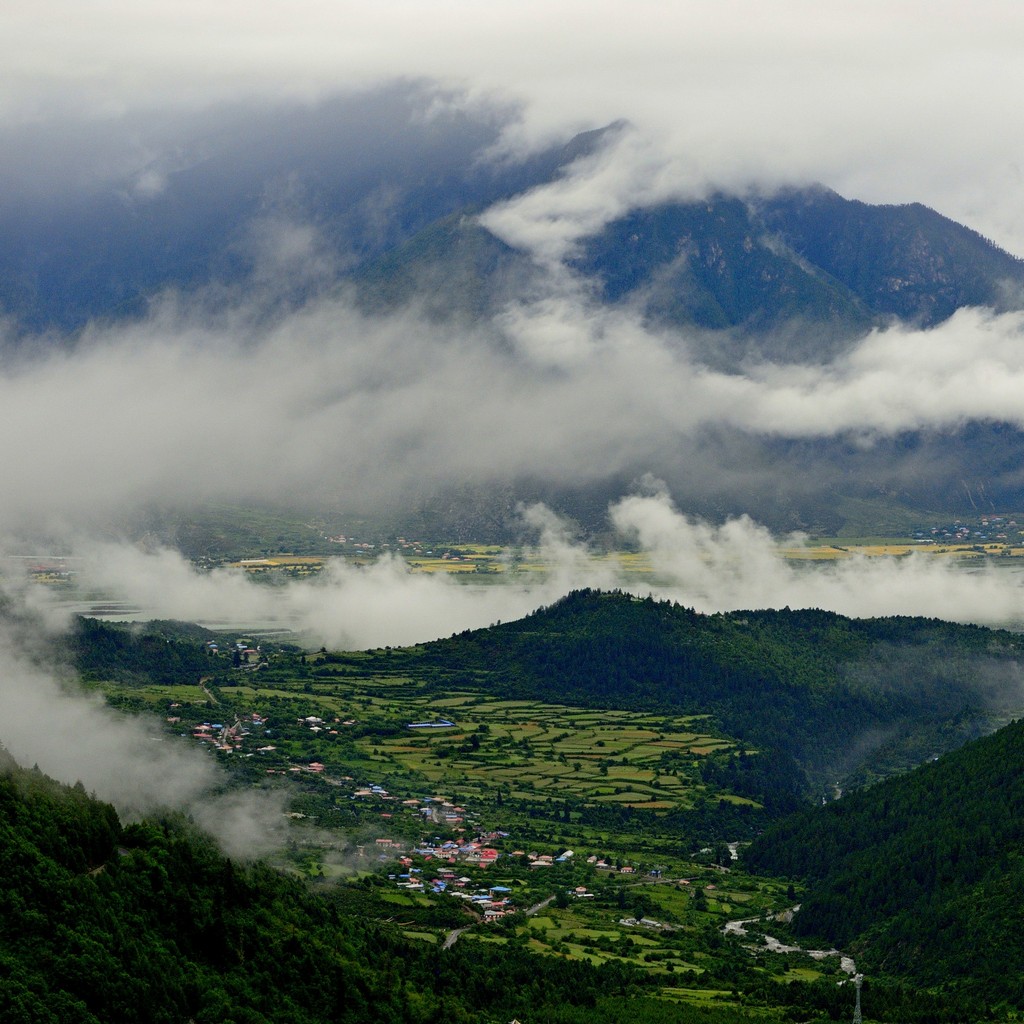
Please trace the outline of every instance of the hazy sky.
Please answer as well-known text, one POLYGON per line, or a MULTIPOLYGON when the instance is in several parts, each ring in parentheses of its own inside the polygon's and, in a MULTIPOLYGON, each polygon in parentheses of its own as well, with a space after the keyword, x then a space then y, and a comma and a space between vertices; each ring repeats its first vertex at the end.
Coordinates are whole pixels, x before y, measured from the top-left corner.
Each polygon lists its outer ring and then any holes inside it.
POLYGON ((781 180, 820 180, 851 196, 877 202, 923 201, 1024 255, 1024 201, 1019 100, 1024 82, 1024 7, 1012 0, 866 0, 825 4, 808 0, 585 0, 494 2, 439 0, 236 2, 91 0, 9 0, 0 7, 0 123, 46 122, 58 114, 106 120, 139 108, 159 114, 239 98, 319 97, 334 90, 365 87, 399 76, 434 78, 473 97, 522 102, 525 116, 518 137, 536 140, 626 117, 636 124, 651 146, 641 179, 668 160, 676 185, 781 180))

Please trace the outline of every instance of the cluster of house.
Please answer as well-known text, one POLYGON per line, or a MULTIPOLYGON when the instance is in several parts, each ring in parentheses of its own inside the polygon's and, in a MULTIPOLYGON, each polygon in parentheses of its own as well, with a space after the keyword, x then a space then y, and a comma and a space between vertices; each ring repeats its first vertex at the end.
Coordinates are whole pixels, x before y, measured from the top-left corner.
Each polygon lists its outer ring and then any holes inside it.
MULTIPOLYGON (((231 753, 237 751, 254 731, 265 727, 265 721, 257 712, 237 718, 232 724, 208 721, 195 725, 191 734, 194 739, 210 744, 214 748, 225 753, 231 753)), ((180 715, 172 714, 166 717, 167 724, 176 725, 182 721, 180 715)), ((172 703, 169 708, 172 712, 180 708, 180 703, 172 703)), ((274 746, 261 747, 259 752, 275 750, 274 746)))
POLYGON ((518 911, 508 894, 512 891, 509 887, 500 885, 471 889, 472 879, 464 876, 458 878, 455 871, 445 869, 438 872, 435 877, 424 880, 421 869, 412 868, 404 862, 408 859, 403 857, 402 864, 408 868, 406 872, 387 876, 401 888, 415 892, 429 892, 449 895, 467 902, 482 914, 485 922, 495 921, 518 911))
POLYGON ((297 724, 308 729, 312 733, 317 734, 326 731, 328 735, 338 735, 338 730, 329 726, 336 725, 350 726, 355 724, 355 720, 347 720, 343 722, 337 718, 333 719, 331 723, 327 723, 323 718, 313 715, 297 719, 297 724))
MULTIPOLYGON (((210 744, 216 749, 224 753, 238 752, 247 739, 259 730, 268 735, 267 722, 260 714, 254 712, 235 719, 232 724, 207 721, 194 726, 191 734, 193 738, 210 744)), ((316 716, 308 716, 297 720, 297 724, 305 727, 315 734, 326 731, 328 735, 338 735, 338 729, 329 727, 325 720, 316 716)), ((267 768, 268 774, 282 774, 304 772, 322 773, 325 769, 324 764, 315 761, 307 764, 292 765, 287 771, 267 768)), ((244 756, 273 753, 277 748, 272 744, 264 744, 244 756)), ((180 715, 172 714, 165 719, 171 726, 181 723, 180 715)), ((331 725, 348 726, 355 724, 354 720, 344 721, 335 718, 331 725)), ((378 787, 374 787, 374 795, 384 794, 378 787)), ((181 707, 176 703, 170 706, 172 711, 181 707)))
MULTIPOLYGON (((261 661, 261 652, 258 645, 254 645, 252 641, 246 638, 239 638, 233 645, 229 645, 234 666, 238 667, 255 666, 261 661)), ((207 653, 212 656, 217 656, 220 652, 220 644, 215 640, 209 640, 205 646, 207 653)))
MULTIPOLYGON (((971 540, 980 541, 1009 539, 1006 529, 1014 528, 1020 536, 1024 531, 1018 530, 1018 521, 1002 516, 983 516, 976 524, 971 525, 958 520, 946 525, 931 528, 929 536, 935 540, 944 540, 956 543, 965 543, 971 540)), ((916 531, 914 537, 916 541, 931 543, 924 531, 916 531)))

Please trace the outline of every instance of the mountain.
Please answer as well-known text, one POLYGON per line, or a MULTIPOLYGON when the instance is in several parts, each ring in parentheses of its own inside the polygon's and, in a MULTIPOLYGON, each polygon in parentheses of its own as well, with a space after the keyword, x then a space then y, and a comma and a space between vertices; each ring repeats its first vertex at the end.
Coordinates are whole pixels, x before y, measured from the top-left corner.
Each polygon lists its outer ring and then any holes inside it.
MULTIPOLYGON (((505 117, 494 111, 446 108, 444 97, 413 83, 309 105, 271 104, 257 110, 221 110, 167 127, 170 138, 149 139, 155 129, 145 124, 127 124, 118 159, 130 166, 131 149, 153 149, 153 159, 128 173, 94 173, 41 193, 30 182, 12 180, 0 203, 0 308, 25 330, 75 332, 92 320, 119 320, 144 314, 149 300, 168 288, 188 292, 212 286, 231 288, 249 282, 267 292, 288 278, 284 298, 298 302, 451 216, 479 209, 556 178, 563 168, 599 145, 604 132, 587 132, 518 160, 485 158, 498 141, 505 117)), ((17 140, 27 152, 25 173, 49 181, 54 154, 36 151, 30 127, 17 140)), ((65 160, 71 161, 82 144, 69 140, 65 160)))
MULTIPOLYGON (((528 152, 509 143, 510 112, 460 104, 419 84, 409 83, 340 99, 217 110, 158 125, 140 120, 95 132, 98 141, 69 136, 55 154, 26 126, 13 131, 6 189, 0 199, 0 313, 6 326, 1 345, 29 356, 76 345, 90 326, 131 325, 166 292, 179 294, 190 317, 216 322, 240 303, 243 324, 264 324, 317 298, 341 299, 374 316, 410 309, 409 326, 423 316, 490 358, 498 351, 499 372, 545 380, 550 367, 533 365, 511 330, 510 308, 537 314, 535 350, 588 337, 594 313, 603 346, 629 345, 601 316, 620 312, 652 329, 666 359, 738 376, 765 359, 785 367, 822 364, 848 351, 873 328, 899 322, 930 329, 966 305, 1017 310, 1024 295, 1024 264, 966 227, 920 205, 872 206, 818 186, 742 195, 713 192, 699 200, 636 205, 580 238, 556 273, 487 227, 486 210, 553 185, 613 153, 622 126, 612 125, 528 152)), ((660 413, 625 438, 613 457, 591 450, 571 475, 536 460, 488 458, 472 471, 447 464, 369 510, 397 533, 426 530, 433 539, 513 540, 518 502, 544 500, 594 534, 607 529, 607 505, 649 471, 666 482, 681 507, 713 519, 746 513, 776 529, 839 533, 850 501, 952 513, 1020 507, 1024 434, 1012 425, 979 417, 936 428, 785 435, 736 426, 713 410, 690 431, 660 413), (471 510, 460 499, 475 489, 471 510)), ((312 520, 357 504, 369 487, 345 480, 337 489, 289 488, 281 515, 302 506, 312 520)), ((563 370, 575 401, 593 408, 606 382, 563 370)), ((205 530, 170 524, 159 536, 190 534, 201 554, 205 530)), ((630 382, 639 419, 645 415, 642 377, 630 382)), ((488 402, 483 378, 472 400, 488 402)))
MULTIPOLYGON (((802 936, 838 943, 869 973, 870 1017, 911 1022, 974 1020, 1024 1003, 1017 972, 1024 832, 1024 725, 1016 723, 946 756, 937 756, 1020 706, 1019 636, 921 619, 850 620, 830 613, 777 611, 702 616, 677 605, 581 591, 529 617, 413 648, 279 656, 243 686, 227 667, 205 672, 222 710, 251 708, 257 689, 287 721, 309 713, 305 700, 360 709, 366 752, 326 735, 304 740, 280 725, 275 743, 307 759, 322 741, 331 781, 306 783, 288 771, 301 812, 367 836, 398 819, 401 793, 424 791, 423 778, 389 760, 389 751, 410 751, 406 722, 410 707, 458 708, 480 723, 480 698, 524 715, 538 744, 546 733, 568 740, 580 706, 585 730, 613 722, 616 708, 713 716, 696 727, 712 736, 740 736, 739 750, 706 754, 695 780, 706 793, 747 795, 764 809, 712 799, 654 814, 582 801, 567 780, 529 804, 461 784, 459 766, 493 741, 502 765, 512 741, 492 725, 449 735, 427 757, 507 842, 641 851, 686 872, 686 880, 602 876, 604 912, 619 921, 627 897, 669 901, 685 924, 639 946, 644 969, 686 949, 684 987, 729 992, 754 1014, 787 1006, 793 1019, 847 1016, 852 995, 825 972, 793 970, 795 957, 750 953, 720 934, 726 916, 781 910, 789 878, 809 889, 792 927, 802 936), (774 877, 759 883, 708 866, 700 890, 692 853, 726 824, 732 838, 762 829, 744 864, 774 877), (808 779, 869 778, 926 761, 926 766, 807 810, 808 779), (362 817, 351 818, 341 772, 350 784, 366 771, 393 787, 387 803, 360 805, 362 817)), ((379 865, 375 877, 311 889, 262 865, 226 861, 188 822, 174 816, 124 827, 111 808, 0 759, 0 864, 6 875, 0 922, 0 1004, 8 1020, 37 1019, 48 1000, 61 1020, 214 1020, 281 1021, 356 1020, 509 1019, 518 1013, 563 1024, 584 1020, 695 1020, 706 1009, 671 1010, 643 994, 680 981, 655 968, 644 976, 616 958, 595 970, 583 955, 511 938, 524 921, 448 950, 401 934, 421 924, 436 934, 464 923, 452 903, 395 899, 393 866, 379 865), (637 1002, 615 1012, 607 1000, 625 993, 637 1002)), ((90 677, 117 681, 124 695, 169 678, 177 698, 189 648, 201 651, 207 632, 178 623, 152 623, 141 629, 84 621, 71 639, 69 651, 90 677)), ((225 786, 267 785, 266 771, 237 752, 226 759, 225 786)), ((565 864, 574 884, 597 881, 581 856, 565 864)), ((568 906, 572 929, 592 938, 606 933, 568 906)), ((620 719, 619 728, 632 747, 635 731, 620 719)), ((517 860, 511 869, 543 878, 517 860)), ((209 714, 204 703, 179 714, 209 714)))
POLYGON ((1024 1005, 1024 986, 1019 973, 1024 917, 1020 895, 1024 880, 1024 722, 1016 721, 990 736, 978 740, 904 776, 846 796, 829 806, 801 813, 771 827, 744 853, 744 863, 754 870, 803 879, 810 889, 791 925, 798 935, 820 937, 856 954, 859 967, 870 974, 880 972, 901 977, 918 986, 956 991, 1019 1008, 1024 1005))
MULTIPOLYGON (((157 129, 143 123, 123 126, 131 146, 152 154, 148 162, 121 155, 122 171, 105 166, 81 139, 67 139, 72 154, 83 151, 80 173, 48 171, 54 160, 27 126, 16 139, 25 155, 9 169, 10 187, 0 201, 0 307, 26 329, 76 331, 91 319, 115 320, 141 313, 148 299, 166 289, 234 286, 253 277, 266 288, 269 275, 297 275, 274 246, 296 246, 309 264, 299 274, 293 299, 338 282, 354 282, 374 309, 422 299, 437 312, 492 313, 511 298, 528 297, 539 278, 529 255, 513 249, 478 223, 477 215, 493 205, 559 180, 578 161, 612 145, 623 126, 609 125, 526 155, 496 149, 508 112, 445 105, 445 98, 413 83, 303 106, 279 104, 258 111, 220 110, 157 129)), ((702 200, 635 207, 582 240, 569 263, 605 304, 630 303, 659 325, 760 336, 784 332, 765 352, 791 361, 824 357, 838 343, 892 317, 923 326, 935 325, 965 304, 1017 309, 1024 294, 1024 265, 975 233, 923 206, 872 206, 815 186, 765 195, 712 193, 702 200), (798 341, 799 326, 833 339, 823 350, 798 341)))
MULTIPOLYGON (((822 185, 751 198, 716 193, 703 200, 636 208, 582 241, 568 265, 587 282, 600 303, 634 307, 655 325, 686 331, 692 349, 697 328, 696 352, 712 365, 733 366, 752 356, 788 362, 819 362, 834 355, 871 328, 898 320, 920 327, 933 327, 962 307, 1020 308, 1024 290, 1024 263, 967 228, 919 204, 877 207, 842 197, 822 185)), ((490 313, 537 287, 536 271, 524 254, 515 252, 472 219, 464 216, 430 226, 358 270, 355 277, 377 300, 408 301, 422 294, 434 308, 490 313)))
POLYGON ((636 300, 651 317, 662 322, 713 329, 740 328, 753 333, 777 330, 794 320, 806 326, 828 325, 849 335, 895 318, 920 327, 933 327, 964 306, 1019 308, 1024 282, 1024 263, 969 229, 920 204, 875 206, 844 198, 821 185, 746 199, 717 194, 701 202, 670 204, 634 211, 586 241, 583 253, 574 263, 584 274, 598 278, 606 301, 636 300))
POLYGON ((755 204, 762 220, 797 255, 850 290, 877 317, 893 317, 921 327, 935 326, 964 306, 984 306, 1000 310, 1021 308, 1024 262, 1000 249, 991 241, 919 203, 875 206, 845 198, 821 186, 802 190, 786 189, 755 204))

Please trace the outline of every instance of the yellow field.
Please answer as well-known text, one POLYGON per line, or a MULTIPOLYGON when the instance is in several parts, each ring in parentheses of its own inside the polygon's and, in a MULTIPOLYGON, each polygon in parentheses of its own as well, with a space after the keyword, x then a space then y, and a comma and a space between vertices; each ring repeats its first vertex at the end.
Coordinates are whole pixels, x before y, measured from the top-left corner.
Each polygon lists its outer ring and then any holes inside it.
POLYGON ((963 544, 920 544, 895 542, 876 544, 833 544, 783 548, 779 549, 785 558, 798 561, 821 561, 846 559, 858 556, 871 557, 905 557, 911 554, 933 557, 954 558, 974 558, 984 555, 998 555, 1002 557, 1024 557, 1024 547, 998 544, 975 545, 963 544))
MULTIPOLYGON (((894 540, 890 542, 862 543, 829 542, 778 548, 785 559, 797 562, 829 562, 857 557, 880 558, 899 558, 915 554, 925 557, 963 560, 997 556, 1001 558, 1024 558, 1024 545, 1011 546, 999 543, 973 545, 964 543, 926 544, 894 540)), ((510 550, 493 545, 460 545, 447 548, 454 554, 449 558, 406 554, 402 556, 412 573, 440 573, 484 579, 488 576, 509 579, 521 574, 528 575, 545 573, 551 566, 531 555, 514 559, 510 550)), ((252 573, 281 572, 304 575, 320 572, 328 559, 323 556, 283 554, 247 559, 229 563, 233 567, 252 573)), ((622 575, 653 579, 654 569, 649 554, 630 552, 609 552, 590 556, 595 566, 611 566, 622 575)), ((381 552, 343 556, 353 565, 365 565, 373 562, 381 552)))
MULTIPOLYGON (((542 561, 530 556, 513 558, 510 550, 494 545, 438 545, 453 553, 450 558, 403 553, 402 557, 412 572, 463 574, 503 574, 508 576, 546 572, 550 567, 542 561)), ((273 571, 286 571, 308 573, 320 571, 328 560, 328 556, 280 553, 271 556, 243 559, 229 563, 230 567, 253 573, 273 571)), ((651 562, 647 554, 626 552, 611 552, 592 556, 593 562, 598 565, 613 565, 620 573, 646 575, 652 572, 651 562)), ((383 551, 369 553, 338 555, 352 564, 361 565, 372 563, 383 551)))

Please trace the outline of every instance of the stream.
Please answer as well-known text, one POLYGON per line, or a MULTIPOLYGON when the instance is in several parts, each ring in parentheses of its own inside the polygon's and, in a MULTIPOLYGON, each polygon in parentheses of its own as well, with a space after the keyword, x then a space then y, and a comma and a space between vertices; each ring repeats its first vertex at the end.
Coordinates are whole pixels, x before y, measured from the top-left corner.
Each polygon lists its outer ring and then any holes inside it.
MULTIPOLYGON (((852 957, 846 956, 836 949, 822 950, 808 950, 798 947, 784 944, 773 936, 764 935, 764 948, 771 952, 784 954, 793 953, 804 954, 817 961, 833 956, 839 958, 841 970, 852 977, 857 975, 855 962, 852 957)), ((764 918, 741 919, 727 922, 723 929, 723 933, 742 937, 748 935, 747 925, 762 922, 764 918)), ((792 913, 799 910, 799 905, 791 909, 788 913, 792 913)))

